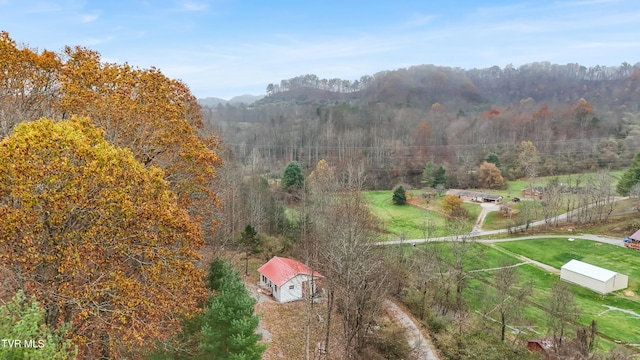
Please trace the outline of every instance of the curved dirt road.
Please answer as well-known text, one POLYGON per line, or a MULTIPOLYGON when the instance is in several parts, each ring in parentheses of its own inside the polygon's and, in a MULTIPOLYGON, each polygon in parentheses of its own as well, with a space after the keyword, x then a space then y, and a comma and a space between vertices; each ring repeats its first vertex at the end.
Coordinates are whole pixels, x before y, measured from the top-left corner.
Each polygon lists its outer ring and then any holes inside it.
POLYGON ((439 360, 432 348, 432 346, 428 339, 423 336, 419 329, 409 316, 392 301, 387 299, 384 304, 391 316, 405 328, 407 340, 413 351, 417 359, 426 360, 439 360))

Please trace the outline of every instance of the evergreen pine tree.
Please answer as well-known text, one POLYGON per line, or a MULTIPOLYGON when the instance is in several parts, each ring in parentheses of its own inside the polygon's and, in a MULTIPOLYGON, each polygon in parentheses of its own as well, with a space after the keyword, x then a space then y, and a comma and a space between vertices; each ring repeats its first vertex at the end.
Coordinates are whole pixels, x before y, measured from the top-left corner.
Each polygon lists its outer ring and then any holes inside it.
POLYGON ((393 192, 393 194, 392 199, 394 204, 398 205, 402 205, 406 204, 406 194, 405 190, 402 186, 398 186, 393 192))
POLYGON ((434 174, 435 172, 434 167, 434 163, 430 160, 425 166, 422 177, 423 177, 423 183, 428 186, 432 186, 432 185, 434 181, 434 174))
POLYGON ((487 154, 484 160, 488 163, 493 163, 497 168, 501 169, 501 163, 499 159, 498 155, 492 152, 492 153, 487 154))
POLYGON ((256 301, 250 294, 243 283, 242 279, 228 262, 218 259, 211 263, 207 280, 208 287, 217 293, 210 297, 203 312, 196 316, 183 322, 182 331, 174 341, 175 345, 161 344, 155 352, 150 354, 148 358, 154 360, 210 359, 223 360, 260 360, 267 346, 260 343, 261 335, 256 333, 259 321, 253 310, 256 301))
POLYGON ((633 161, 631 165, 623 174, 617 185, 617 189, 618 193, 624 196, 628 196, 631 189, 634 185, 640 183, 640 151, 634 157, 633 161))
POLYGON ((236 360, 260 360, 266 346, 258 342, 262 336, 256 333, 259 321, 258 317, 253 312, 256 301, 250 295, 240 277, 235 271, 230 274, 224 275, 225 281, 221 284, 218 294, 212 297, 203 316, 202 337, 199 347, 200 353, 198 358, 205 359, 236 360))
POLYGON ((434 179, 432 185, 434 188, 440 185, 446 186, 446 172, 445 168, 441 165, 435 171, 434 175, 434 179))
POLYGON ((304 177, 302 173, 301 167, 297 161, 291 161, 286 167, 281 180, 281 186, 283 190, 290 191, 296 189, 302 189, 304 181, 304 177))

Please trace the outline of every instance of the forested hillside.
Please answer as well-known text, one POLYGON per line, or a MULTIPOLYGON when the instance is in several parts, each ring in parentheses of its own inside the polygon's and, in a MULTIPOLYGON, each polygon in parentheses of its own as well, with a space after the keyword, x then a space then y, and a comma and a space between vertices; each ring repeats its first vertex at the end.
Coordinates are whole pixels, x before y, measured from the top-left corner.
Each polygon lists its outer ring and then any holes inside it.
POLYGON ((524 169, 518 158, 518 147, 524 141, 532 141, 540 160, 536 170, 537 175, 568 173, 585 169, 616 168, 627 165, 640 146, 640 115, 638 107, 640 96, 640 64, 587 68, 578 64, 557 65, 542 62, 515 67, 511 66, 468 70, 427 65, 381 72, 352 81, 337 79, 320 79, 314 75, 305 75, 267 85, 267 97, 251 105, 222 105, 204 108, 205 120, 220 130, 235 158, 246 164, 259 160, 266 170, 279 168, 291 160, 297 160, 307 167, 324 158, 341 169, 356 165, 367 170, 368 188, 388 188, 400 180, 418 185, 425 165, 429 161, 443 165, 447 171, 449 185, 463 187, 474 185, 473 173, 489 153, 497 154, 506 178, 522 177, 524 169))

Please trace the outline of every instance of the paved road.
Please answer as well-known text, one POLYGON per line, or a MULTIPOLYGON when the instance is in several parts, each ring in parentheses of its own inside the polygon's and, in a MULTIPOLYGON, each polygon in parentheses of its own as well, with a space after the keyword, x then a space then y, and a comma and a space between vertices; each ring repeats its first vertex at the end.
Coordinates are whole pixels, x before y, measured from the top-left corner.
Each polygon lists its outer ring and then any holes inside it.
POLYGON ((493 231, 482 231, 460 236, 452 236, 423 239, 414 239, 387 241, 375 243, 375 245, 388 245, 411 244, 415 244, 431 242, 462 241, 472 241, 482 243, 494 243, 526 240, 542 238, 560 238, 564 237, 571 238, 588 240, 620 246, 624 246, 623 240, 618 238, 613 238, 599 235, 587 234, 555 235, 536 235, 517 237, 498 239, 487 239, 473 240, 472 238, 477 237, 503 233, 507 233, 507 231, 499 230, 493 231))
MULTIPOLYGON (((481 230, 482 223, 489 212, 499 210, 499 205, 491 203, 481 203, 482 209, 477 221, 471 233, 457 236, 452 236, 424 239, 393 240, 375 243, 378 245, 386 245, 411 244, 442 241, 468 241, 472 238, 492 235, 509 233, 509 229, 504 229, 485 231, 481 230)), ((624 247, 622 239, 617 239, 603 236, 587 234, 567 235, 567 237, 570 237, 595 241, 611 244, 624 247)), ((548 236, 541 235, 537 236, 529 236, 497 240, 477 240, 480 242, 494 242, 505 241, 524 240, 538 238, 544 238, 563 237, 559 235, 550 235, 548 236)), ((528 227, 534 227, 543 226, 551 222, 555 222, 555 219, 533 221, 528 227)), ((558 222, 565 222, 568 216, 568 212, 558 216, 558 222)), ((512 228, 512 231, 525 230, 525 225, 512 228)), ((621 201, 629 197, 616 197, 614 201, 621 201)), ((628 210, 615 214, 622 214, 634 212, 636 210, 628 210)), ((575 215, 580 209, 572 211, 575 215)))

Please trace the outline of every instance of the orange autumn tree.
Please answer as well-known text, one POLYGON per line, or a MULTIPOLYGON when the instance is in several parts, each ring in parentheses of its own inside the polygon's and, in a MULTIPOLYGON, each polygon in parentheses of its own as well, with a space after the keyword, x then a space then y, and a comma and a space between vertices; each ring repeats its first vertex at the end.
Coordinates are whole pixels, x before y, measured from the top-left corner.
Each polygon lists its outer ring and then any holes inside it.
POLYGON ((448 217, 455 218, 459 218, 464 217, 468 215, 468 211, 463 207, 463 202, 457 195, 449 194, 443 197, 442 202, 442 208, 444 212, 448 217))
POLYGON ((179 318, 193 313, 204 294, 203 273, 194 266, 198 258, 196 251, 204 244, 199 228, 178 204, 177 198, 163 178, 163 171, 153 166, 146 168, 136 160, 130 151, 112 146, 104 138, 105 131, 95 128, 88 118, 75 118, 58 122, 46 119, 22 123, 15 127, 13 134, 0 142, 0 270, 5 273, 4 290, 24 289, 27 296, 34 296, 46 308, 46 323, 53 328, 63 322, 71 323, 72 340, 79 350, 79 357, 87 359, 137 357, 142 344, 166 340, 179 329, 179 318))
POLYGON ((502 189, 506 188, 507 184, 501 173, 501 170, 493 163, 488 162, 484 161, 480 166, 478 173, 478 181, 481 187, 487 189, 502 189))
POLYGON ((57 95, 56 77, 61 66, 60 58, 54 53, 46 50, 41 52, 24 47, 18 47, 14 40, 10 38, 8 32, 0 32, 0 139, 8 136, 15 125, 24 120, 35 119, 46 116, 53 116, 54 112, 52 105, 57 95))
POLYGON ((200 133, 203 127, 199 106, 196 99, 182 82, 168 78, 156 69, 137 69, 125 64, 103 63, 98 52, 79 47, 67 47, 64 52, 66 56, 59 80, 61 89, 58 107, 64 118, 73 115, 90 117, 98 127, 104 130, 106 139, 113 144, 130 149, 137 160, 147 166, 155 166, 164 170, 166 180, 177 195, 180 206, 186 208, 208 234, 214 230, 213 218, 219 201, 211 188, 216 168, 222 164, 215 151, 218 144, 216 137, 205 138, 200 133))

